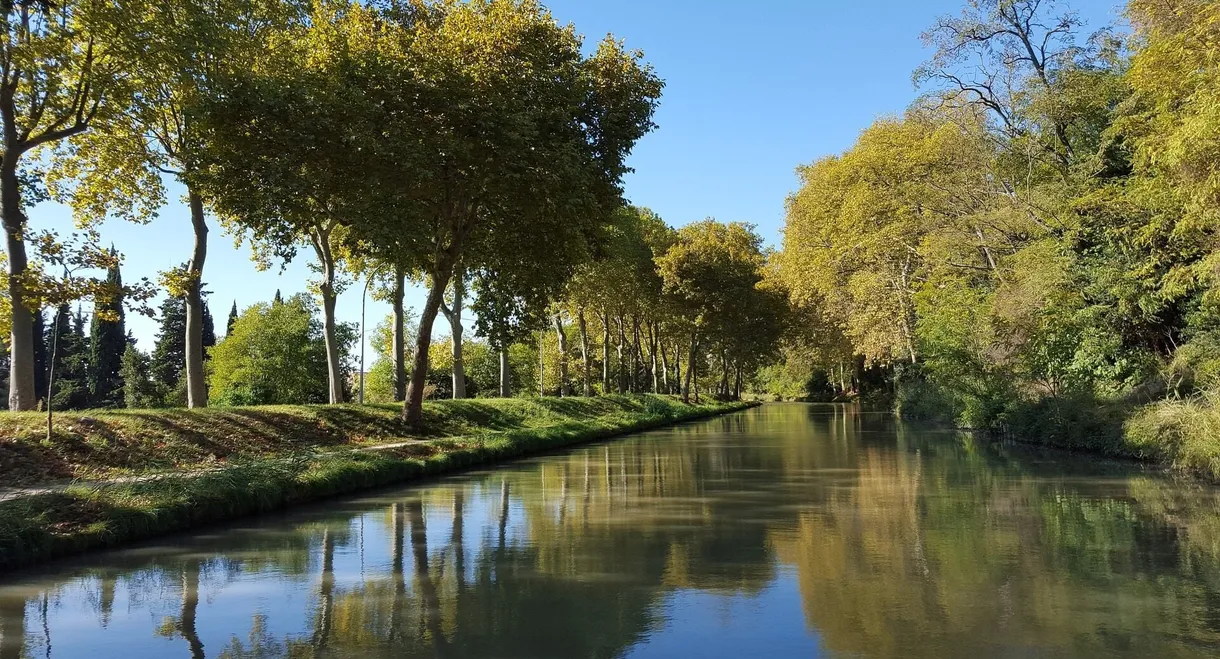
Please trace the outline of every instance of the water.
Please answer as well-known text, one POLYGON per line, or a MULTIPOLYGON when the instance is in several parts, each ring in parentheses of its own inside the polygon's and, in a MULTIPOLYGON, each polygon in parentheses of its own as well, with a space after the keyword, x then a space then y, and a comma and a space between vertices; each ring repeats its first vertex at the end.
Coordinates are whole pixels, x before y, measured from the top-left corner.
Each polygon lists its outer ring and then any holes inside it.
POLYGON ((385 492, 64 564, 39 573, 0 577, 0 659, 97 657, 144 658, 634 657, 961 657, 1212 657, 1220 654, 1220 499, 1215 489, 1117 463, 986 447, 956 433, 920 430, 843 406, 776 405, 415 487, 385 492))

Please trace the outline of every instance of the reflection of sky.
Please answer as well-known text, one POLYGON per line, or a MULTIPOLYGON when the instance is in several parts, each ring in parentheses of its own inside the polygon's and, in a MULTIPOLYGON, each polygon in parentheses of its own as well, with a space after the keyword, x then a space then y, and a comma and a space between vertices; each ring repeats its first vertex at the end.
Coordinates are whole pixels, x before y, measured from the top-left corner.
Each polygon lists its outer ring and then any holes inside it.
POLYGON ((794 568, 785 568, 779 573, 779 577, 759 593, 747 596, 718 594, 685 589, 672 592, 664 598, 661 607, 662 626, 625 654, 624 658, 641 659, 684 657, 789 657, 815 658, 822 656, 817 639, 807 632, 802 612, 802 602, 794 568))
MULTIPOLYGON (((116 580, 112 614, 105 621, 100 614, 100 579, 81 576, 61 585, 50 595, 45 622, 50 631, 50 653, 42 629, 41 598, 26 604, 26 654, 38 657, 168 657, 189 655, 186 641, 174 631, 166 638, 156 633, 166 618, 177 618, 181 612, 182 576, 175 563, 173 569, 143 571, 116 580)), ((316 615, 321 567, 321 528, 314 530, 307 574, 292 574, 270 565, 255 569, 245 563, 231 570, 225 561, 204 562, 200 576, 196 622, 198 634, 208 657, 218 656, 234 637, 245 643, 255 615, 264 617, 266 633, 273 639, 308 638, 316 615)), ((371 581, 388 579, 393 565, 392 546, 393 530, 387 506, 380 506, 352 518, 345 536, 337 532, 334 556, 335 596, 339 597, 371 581)), ((499 542, 500 479, 490 478, 482 481, 436 486, 445 490, 462 489, 464 496, 462 543, 466 549, 465 579, 473 580, 477 566, 472 556, 479 548, 495 546, 499 542)), ((450 547, 453 533, 452 508, 438 505, 424 505, 429 561, 434 561, 450 547)), ((510 498, 506 544, 511 546, 528 542, 525 508, 519 497, 532 489, 515 482, 510 498)), ((403 558, 408 592, 413 589, 414 570, 410 542, 410 525, 404 520, 403 558)), ((446 578, 452 578, 452 564, 446 566, 446 578)), ((240 552, 229 556, 240 563, 240 552)))

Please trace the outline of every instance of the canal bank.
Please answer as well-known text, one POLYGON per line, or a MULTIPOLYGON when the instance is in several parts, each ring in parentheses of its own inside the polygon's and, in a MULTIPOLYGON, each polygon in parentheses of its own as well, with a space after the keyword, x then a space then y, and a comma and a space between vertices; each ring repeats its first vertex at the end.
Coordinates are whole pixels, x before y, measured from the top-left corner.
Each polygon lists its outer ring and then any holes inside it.
POLYGON ((423 429, 415 432, 401 425, 391 407, 308 407, 113 413, 94 417, 64 416, 59 422, 64 429, 49 443, 35 441, 21 423, 24 415, 5 416, 3 455, 24 457, 23 462, 5 458, 5 483, 20 482, 26 490, 8 490, 0 504, 0 569, 7 570, 91 550, 114 547, 157 536, 336 496, 514 459, 521 456, 749 408, 757 403, 738 402, 685 405, 671 396, 640 395, 592 398, 443 401, 429 404, 423 429), (185 454, 173 470, 158 469, 157 451, 185 454), (69 472, 76 480, 66 483, 38 477, 40 473, 69 472), (200 453, 209 449, 226 451, 222 460, 214 453, 200 453), (114 467, 120 455, 125 462, 122 469, 114 467), (87 474, 107 476, 88 480, 87 474))
POLYGON ((1220 608, 1220 490, 1120 462, 1008 450, 961 433, 919 427, 850 406, 776 404, 397 488, 393 487, 173 536, 135 548, 87 555, 0 579, 0 657, 238 658, 431 659, 438 657, 619 657, 633 659, 776 657, 867 657, 871 659, 976 659, 980 657, 1047 657, 1081 659, 1213 659, 1220 650, 1215 621, 1220 608))

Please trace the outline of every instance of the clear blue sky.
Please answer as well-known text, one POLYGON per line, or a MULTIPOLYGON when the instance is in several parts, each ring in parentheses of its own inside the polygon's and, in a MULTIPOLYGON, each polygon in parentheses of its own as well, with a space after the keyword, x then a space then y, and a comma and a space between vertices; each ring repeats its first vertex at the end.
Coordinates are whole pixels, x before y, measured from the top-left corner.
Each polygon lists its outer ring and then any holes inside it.
MULTIPOLYGON (((560 22, 572 22, 592 45, 609 31, 643 51, 667 84, 657 118, 659 129, 641 142, 630 160, 636 172, 627 178, 626 191, 631 202, 654 209, 671 225, 678 226, 707 217, 755 223, 769 242, 778 243, 785 197, 796 187, 795 167, 849 147, 859 132, 879 116, 900 112, 916 97, 910 74, 927 56, 918 36, 938 15, 959 12, 964 0, 763 0, 747 3, 718 0, 551 0, 547 4, 560 22)), ((245 249, 238 249, 214 224, 205 275, 218 332, 222 332, 231 303, 241 307, 270 299, 279 288, 286 296, 306 289, 308 248, 283 272, 256 272, 245 249)), ((171 190, 170 205, 148 226, 109 221, 103 232, 125 256, 124 279, 148 276, 186 261, 192 247, 189 220, 177 190, 171 190)), ((1120 20, 1120 2, 1109 0, 1073 0, 1070 4, 1094 28, 1120 20)), ((30 212, 33 226, 68 228, 67 211, 46 203, 30 212)), ((339 298, 339 320, 358 323, 361 309, 360 286, 354 284, 339 298)), ((127 323, 143 350, 151 349, 157 322, 129 314, 127 323)), ((389 306, 369 300, 368 323, 370 328, 387 315, 389 306)), ((410 291, 407 303, 417 309, 422 305, 422 291, 410 291)), ((443 318, 437 318, 436 334, 449 332, 443 318)))

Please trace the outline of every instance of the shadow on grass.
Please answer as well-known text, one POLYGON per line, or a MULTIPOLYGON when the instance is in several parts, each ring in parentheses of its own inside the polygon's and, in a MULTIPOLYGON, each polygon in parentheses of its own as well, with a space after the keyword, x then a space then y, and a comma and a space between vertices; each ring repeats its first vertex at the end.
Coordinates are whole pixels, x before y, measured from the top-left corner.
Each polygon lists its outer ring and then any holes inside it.
POLYGON ((426 401, 421 429, 406 426, 399 405, 326 405, 72 412, 57 415, 53 442, 43 442, 44 418, 36 413, 0 413, 0 483, 23 486, 74 477, 95 478, 118 472, 193 468, 220 461, 267 457, 312 449, 331 449, 372 440, 428 439, 535 428, 627 414, 671 414, 682 405, 666 397, 613 395, 600 397, 493 399, 426 401))

